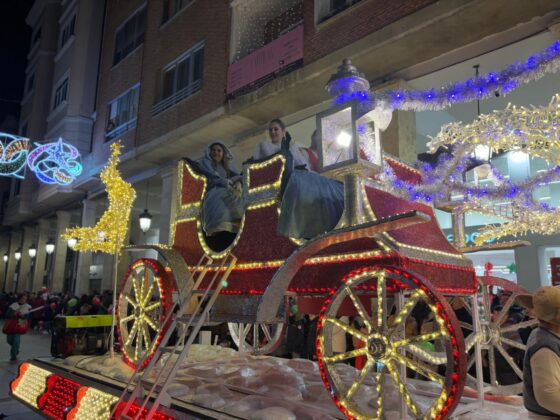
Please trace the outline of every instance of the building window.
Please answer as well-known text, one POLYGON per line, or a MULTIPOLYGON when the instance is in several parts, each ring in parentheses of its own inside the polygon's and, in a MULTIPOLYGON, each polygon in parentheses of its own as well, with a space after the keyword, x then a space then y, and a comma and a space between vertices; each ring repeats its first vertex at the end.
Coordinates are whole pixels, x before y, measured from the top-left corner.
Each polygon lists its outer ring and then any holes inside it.
POLYGON ((146 16, 146 7, 144 7, 137 12, 118 30, 116 34, 114 58, 114 65, 122 60, 136 48, 143 43, 145 30, 146 16))
POLYGON ((27 79, 25 92, 27 93, 31 91, 33 89, 34 85, 34 80, 35 76, 33 72, 27 79))
POLYGON ((41 27, 38 27, 35 31, 32 36, 32 41, 31 45, 34 46, 39 40, 41 36, 41 27))
POLYGON ((121 135, 125 132, 135 127, 137 117, 139 94, 139 83, 115 99, 108 105, 108 116, 105 136, 107 141, 111 140, 121 135))
POLYGON ((317 16, 317 22, 320 23, 325 21, 357 3, 362 0, 316 0, 317 16))
POLYGON ((60 48, 64 47, 64 46, 68 41, 73 34, 74 36, 75 28, 76 15, 73 15, 71 19, 68 22, 63 28, 61 36, 60 44, 60 48))
POLYGON ((163 5, 162 24, 166 22, 174 16, 184 8, 193 2, 193 0, 163 0, 163 5))
POLYGON ((161 72, 160 87, 161 85, 161 100, 153 106, 152 113, 155 115, 172 106, 201 89, 202 80, 204 43, 200 43, 182 55, 176 60, 165 67, 161 72))
POLYGON ((63 102, 67 99, 68 89, 68 77, 66 77, 58 86, 55 91, 54 99, 53 104, 53 110, 55 109, 63 102))

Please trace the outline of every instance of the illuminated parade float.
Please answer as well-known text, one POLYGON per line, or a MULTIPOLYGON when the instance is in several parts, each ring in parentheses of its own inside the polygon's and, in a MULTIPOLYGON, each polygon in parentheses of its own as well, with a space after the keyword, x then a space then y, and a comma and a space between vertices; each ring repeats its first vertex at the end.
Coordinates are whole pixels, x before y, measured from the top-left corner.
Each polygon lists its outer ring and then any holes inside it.
MULTIPOLYGON (((489 237, 513 236, 530 231, 545 234, 557 233, 559 211, 531 199, 535 188, 560 178, 558 121, 560 110, 557 95, 547 107, 528 109, 511 108, 481 117, 471 125, 447 125, 430 143, 433 152, 441 151, 437 164, 412 166, 382 152, 381 138, 394 109, 439 109, 456 102, 482 99, 498 90, 504 93, 558 65, 560 42, 522 64, 437 90, 370 92, 369 84, 346 59, 326 87, 335 104, 317 117, 319 174, 344 183, 344 213, 335 229, 304 241, 281 236, 277 232, 283 186, 294 169, 290 155, 285 150, 264 160, 245 163, 243 170, 244 213, 238 233, 226 249, 213 250, 201 226, 201 209, 208 182, 196 163, 187 159, 179 161, 177 205, 170 244, 147 244, 122 248, 135 192, 117 172, 119 145, 113 145, 113 155, 102 175, 110 200, 110 207, 95 227, 70 229, 65 237, 77 239, 76 250, 131 255, 156 250, 158 259, 141 257, 133 261, 119 287, 115 321, 121 355, 113 355, 34 360, 20 364, 18 377, 10 384, 12 396, 49 417, 58 419, 105 418, 180 418, 191 415, 207 418, 444 418, 481 409, 486 392, 498 396, 514 396, 522 392, 522 368, 512 354, 526 351, 526 345, 511 337, 538 322, 530 317, 516 324, 506 323, 508 310, 528 291, 506 280, 489 276, 477 277, 467 252, 522 246, 523 241, 487 244, 489 237), (296 301, 299 314, 317 315, 316 361, 267 357, 283 342, 291 301, 296 301), (517 151, 548 160, 552 168, 518 185, 504 178, 489 162, 491 152, 517 151), (464 215, 469 212, 497 215, 510 222, 481 232, 476 247, 465 248, 464 215), (239 350, 193 344, 202 326, 225 322, 239 350), (452 213, 456 243, 450 244, 436 221, 435 208, 452 213), (479 178, 492 176, 493 183, 466 185, 464 174, 472 169, 479 178), (501 312, 491 312, 491 296, 498 288, 505 293, 501 312), (353 350, 338 352, 334 342, 340 333, 352 340, 353 350), (507 384, 499 378, 498 357, 515 375, 507 384), (412 321, 421 310, 427 322, 419 329, 412 321), (509 205, 498 204, 506 196, 509 205)), ((521 409, 505 407, 505 415, 512 419, 521 409)), ((485 406, 496 410, 500 404, 485 402, 485 406)))

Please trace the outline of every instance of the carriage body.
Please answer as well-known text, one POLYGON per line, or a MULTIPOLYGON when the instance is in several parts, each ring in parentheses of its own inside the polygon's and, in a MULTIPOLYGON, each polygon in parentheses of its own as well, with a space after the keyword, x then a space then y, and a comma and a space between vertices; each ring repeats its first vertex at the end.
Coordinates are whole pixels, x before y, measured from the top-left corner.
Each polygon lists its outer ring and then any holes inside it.
MULTIPOLYGON (((380 189, 373 183, 363 185, 368 199, 366 206, 370 221, 415 210, 430 216, 429 222, 380 234, 375 237, 362 238, 328 246, 306 260, 302 267, 291 280, 286 292, 304 296, 328 294, 339 287, 340 278, 354 269, 367 265, 388 265, 410 269, 430 279, 438 290, 447 294, 470 294, 476 290, 476 279, 471 262, 453 247, 447 240, 438 225, 432 207, 423 204, 406 201, 380 189)), ((207 181, 187 162, 180 162, 178 182, 179 196, 175 220, 173 224, 171 246, 182 256, 190 268, 194 267, 204 253, 218 261, 229 251, 237 257, 237 263, 229 277, 227 289, 221 291, 225 295, 263 295, 275 273, 293 253, 297 253, 303 242, 278 235, 276 228, 279 215, 279 196, 285 161, 281 154, 259 163, 248 164, 244 169, 244 193, 245 211, 238 234, 228 249, 218 252, 211 249, 207 243, 199 217, 207 181)), ((418 180, 418 173, 394 159, 385 159, 403 179, 418 180)))

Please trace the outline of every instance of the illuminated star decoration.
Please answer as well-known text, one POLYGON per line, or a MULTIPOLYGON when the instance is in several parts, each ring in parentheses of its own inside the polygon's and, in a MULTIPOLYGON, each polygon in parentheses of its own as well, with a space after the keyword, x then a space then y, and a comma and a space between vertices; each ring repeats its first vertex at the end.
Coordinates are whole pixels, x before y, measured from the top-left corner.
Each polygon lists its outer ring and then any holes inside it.
POLYGON ((30 153, 27 159, 27 163, 30 169, 34 172, 38 179, 44 183, 48 184, 69 185, 82 173, 82 166, 80 162, 80 154, 75 146, 64 142, 60 137, 58 141, 42 145, 36 144, 37 148, 30 153))
POLYGON ((0 133, 0 176, 4 176, 15 177, 20 179, 24 179, 25 165, 29 150, 29 139, 5 133, 0 133))
POLYGON ((136 195, 135 191, 131 185, 123 180, 117 167, 122 146, 120 143, 111 144, 112 153, 107 165, 100 174, 101 181, 105 184, 109 202, 109 207, 95 226, 70 228, 61 236, 66 241, 72 238, 77 240, 74 250, 85 252, 89 251, 94 252, 116 253, 120 255, 123 241, 127 233, 130 215, 136 195))

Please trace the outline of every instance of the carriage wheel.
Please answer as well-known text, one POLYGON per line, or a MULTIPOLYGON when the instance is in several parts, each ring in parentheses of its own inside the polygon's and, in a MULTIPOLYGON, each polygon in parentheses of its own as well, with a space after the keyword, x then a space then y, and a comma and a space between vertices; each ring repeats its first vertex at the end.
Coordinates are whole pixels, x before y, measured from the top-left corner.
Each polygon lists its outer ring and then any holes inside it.
MULTIPOLYGON (((519 322, 512 322, 509 311, 515 304, 516 299, 520 296, 531 295, 528 291, 507 280, 495 277, 484 276, 478 278, 480 292, 479 297, 481 328, 480 339, 483 358, 488 361, 488 367, 484 379, 484 390, 496 395, 517 395, 523 391, 523 379, 522 362, 527 347, 521 338, 520 331, 537 326, 539 320, 532 316, 519 322), (494 316, 491 310, 492 296, 491 292, 493 287, 501 288, 507 297, 500 312, 494 316), (503 377, 504 371, 509 371, 509 377, 503 377)), ((471 332, 466 340, 468 356, 467 370, 474 374, 475 360, 473 326, 467 323, 460 323, 463 329, 471 332)), ((471 387, 476 387, 476 376, 468 374, 467 382, 471 387)), ((463 305, 472 317, 472 305, 464 299, 463 305)))
POLYGON ((228 323, 228 328, 231 336, 236 346, 242 351, 249 352, 254 355, 265 355, 274 352, 282 342, 285 334, 286 323, 276 324, 271 324, 259 323, 255 324, 235 323, 228 323))
POLYGON ((117 313, 117 324, 119 328, 119 337, 123 358, 128 365, 134 368, 144 359, 142 368, 148 364, 165 332, 163 325, 167 314, 172 304, 172 278, 157 260, 142 258, 134 262, 129 268, 124 278, 119 297, 117 313))
POLYGON ((322 378, 336 405, 348 418, 372 419, 385 418, 394 415, 391 411, 407 411, 414 418, 442 419, 450 415, 460 398, 464 384, 466 360, 463 337, 452 309, 439 292, 427 281, 404 270, 391 267, 371 267, 353 271, 343 279, 343 283, 337 291, 327 299, 319 316, 317 331, 317 355, 322 378), (419 305, 429 309, 429 316, 433 316, 433 330, 428 333, 409 328, 414 310, 419 305), (333 335, 342 331, 349 335, 354 343, 354 350, 337 353, 333 352, 333 335), (348 316, 360 316, 361 326, 348 322, 348 316), (422 347, 424 358, 415 357, 415 346, 422 347), (445 357, 430 358, 428 353, 437 351, 445 357), (352 362, 357 368, 351 368, 347 362, 352 362), (394 401, 395 396, 400 396, 398 401, 394 401), (394 312, 389 308, 395 304, 394 312))

